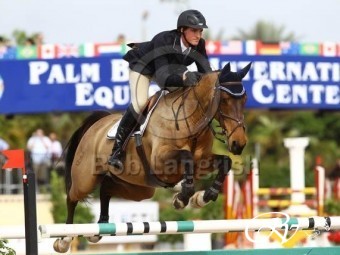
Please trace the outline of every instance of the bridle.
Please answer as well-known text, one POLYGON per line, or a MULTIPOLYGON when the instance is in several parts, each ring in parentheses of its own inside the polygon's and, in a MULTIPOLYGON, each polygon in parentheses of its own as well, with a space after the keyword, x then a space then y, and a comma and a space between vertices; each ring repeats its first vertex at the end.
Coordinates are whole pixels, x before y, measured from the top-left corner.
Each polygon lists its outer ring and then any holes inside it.
MULTIPOLYGON (((219 124, 221 125, 222 130, 221 132, 217 132, 215 131, 211 128, 212 131, 215 137, 215 138, 224 143, 226 143, 226 141, 218 137, 217 135, 224 135, 227 139, 229 143, 229 139, 236 130, 241 127, 241 128, 245 129, 246 128, 244 119, 244 115, 243 114, 239 120, 239 118, 235 118, 231 116, 224 113, 221 109, 221 105, 219 104, 218 103, 217 111, 219 124), (229 119, 236 122, 238 124, 228 133, 227 129, 224 123, 224 119, 229 119)), ((215 87, 215 89, 219 91, 219 92, 226 93, 230 95, 235 98, 240 98, 245 96, 246 92, 242 84, 242 82, 226 82, 222 83, 218 83, 215 87), (232 90, 227 87, 230 85, 235 85, 236 89, 232 90)), ((214 100, 219 100, 220 98, 215 97, 214 100)))
MULTIPOLYGON (((216 135, 224 135, 227 139, 228 143, 232 134, 240 127, 245 128, 244 115, 241 119, 235 118, 226 114, 221 110, 220 99, 220 93, 227 93, 235 98, 240 98, 245 96, 246 92, 241 82, 226 82, 220 83, 218 78, 215 84, 214 92, 209 109, 206 112, 201 104, 199 97, 196 93, 195 86, 188 90, 185 90, 183 94, 174 101, 182 98, 182 102, 176 112, 173 108, 174 118, 175 116, 176 129, 179 130, 178 119, 179 109, 183 106, 184 102, 190 91, 193 91, 198 103, 200 109, 205 113, 202 114, 206 117, 202 118, 203 121, 199 125, 195 125, 195 130, 201 130, 198 132, 192 131, 189 137, 192 138, 200 136, 204 129, 204 127, 210 128, 212 132, 216 139, 220 140, 221 142, 225 143, 227 142, 221 139, 216 135), (222 132, 217 132, 212 128, 211 123, 217 112, 219 122, 222 128, 222 132), (236 122, 237 124, 229 134, 224 124, 224 119, 229 119, 236 122), (229 85, 234 85, 233 88, 235 89, 231 89, 229 85)), ((187 126, 190 131, 191 126, 187 121, 187 126)))

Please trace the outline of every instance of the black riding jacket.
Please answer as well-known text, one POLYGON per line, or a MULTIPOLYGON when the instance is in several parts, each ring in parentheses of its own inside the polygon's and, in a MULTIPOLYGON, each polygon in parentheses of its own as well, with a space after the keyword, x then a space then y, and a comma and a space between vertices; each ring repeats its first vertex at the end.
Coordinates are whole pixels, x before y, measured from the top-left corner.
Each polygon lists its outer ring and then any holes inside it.
POLYGON ((170 31, 165 31, 158 34, 150 41, 146 42, 128 44, 133 48, 124 55, 123 59, 129 62, 129 66, 131 70, 141 73, 141 74, 150 76, 157 82, 160 87, 183 87, 183 74, 187 69, 188 66, 195 62, 199 72, 204 73, 210 72, 212 70, 209 63, 205 48, 205 40, 201 38, 197 46, 192 48, 186 57, 182 52, 180 41, 181 33, 175 29, 170 31))

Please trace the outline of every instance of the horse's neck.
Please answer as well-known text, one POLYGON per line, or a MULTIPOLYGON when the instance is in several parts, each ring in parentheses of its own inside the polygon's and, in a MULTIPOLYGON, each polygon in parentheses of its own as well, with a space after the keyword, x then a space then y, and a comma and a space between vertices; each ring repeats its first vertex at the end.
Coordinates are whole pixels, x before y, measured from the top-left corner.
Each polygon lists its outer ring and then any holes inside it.
POLYGON ((193 88, 192 95, 193 93, 192 99, 200 102, 200 104, 206 108, 211 106, 212 101, 215 94, 215 89, 216 81, 218 77, 218 73, 217 72, 213 72, 206 75, 205 75, 197 86, 193 88))
POLYGON ((178 132, 177 131, 181 132, 182 137, 194 135, 200 132, 203 128, 207 126, 209 122, 213 117, 217 109, 217 104, 218 100, 214 100, 215 90, 215 85, 218 74, 216 73, 211 73, 204 76, 198 85, 187 90, 178 90, 169 94, 162 98, 152 117, 157 125, 150 125, 151 133, 157 133, 165 135, 165 137, 170 137, 173 135, 173 131, 178 132))
POLYGON ((213 118, 217 109, 217 104, 218 100, 214 99, 215 95, 215 84, 219 73, 211 73, 204 76, 197 86, 193 87, 190 91, 187 97, 184 102, 185 106, 183 109, 185 117, 193 125, 198 125, 201 129, 203 125, 207 125, 209 121, 213 118))
POLYGON ((192 105, 197 105, 197 108, 195 110, 195 114, 192 114, 191 116, 194 123, 203 118, 206 119, 211 119, 215 113, 217 108, 217 101, 214 97, 216 96, 215 89, 215 85, 217 77, 217 73, 212 73, 203 77, 199 84, 191 90, 190 95, 187 99, 193 101, 192 105))

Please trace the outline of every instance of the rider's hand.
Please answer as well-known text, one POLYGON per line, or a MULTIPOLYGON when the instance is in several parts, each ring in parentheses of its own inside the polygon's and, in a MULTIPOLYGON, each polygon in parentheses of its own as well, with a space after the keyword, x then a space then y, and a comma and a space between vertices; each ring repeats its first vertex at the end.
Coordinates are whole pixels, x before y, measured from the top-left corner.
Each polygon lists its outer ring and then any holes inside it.
POLYGON ((188 87, 193 86, 199 81, 202 76, 202 74, 198 72, 194 71, 195 72, 186 72, 185 74, 185 78, 183 83, 184 87, 188 87))

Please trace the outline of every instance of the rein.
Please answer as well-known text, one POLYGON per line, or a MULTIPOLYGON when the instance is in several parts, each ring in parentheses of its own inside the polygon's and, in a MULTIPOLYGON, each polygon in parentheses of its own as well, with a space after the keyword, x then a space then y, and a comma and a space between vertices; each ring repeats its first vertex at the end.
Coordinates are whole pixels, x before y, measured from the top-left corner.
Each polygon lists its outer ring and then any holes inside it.
POLYGON ((241 119, 235 118, 226 114, 222 111, 219 103, 220 97, 220 93, 226 93, 236 98, 245 96, 246 91, 241 82, 236 81, 234 82, 227 82, 219 83, 219 78, 217 78, 214 89, 215 91, 213 96, 211 100, 211 107, 206 111, 200 101, 196 89, 197 87, 195 86, 190 89, 184 91, 174 100, 173 105, 177 100, 182 99, 182 100, 177 110, 173 108, 172 109, 175 119, 175 125, 177 130, 179 130, 178 120, 178 116, 181 108, 183 108, 184 115, 186 111, 184 109, 185 105, 184 103, 189 94, 190 91, 193 91, 198 103, 199 108, 203 113, 203 121, 199 125, 194 128, 199 131, 197 133, 191 130, 191 126, 186 117, 187 116, 183 116, 186 122, 186 125, 189 130, 191 134, 188 138, 198 138, 205 129, 204 127, 210 128, 215 138, 224 143, 227 141, 221 139, 217 135, 225 135, 228 141, 232 134, 240 127, 245 128, 244 119, 243 115, 241 119), (211 126, 211 122, 217 112, 218 116, 218 119, 222 129, 222 132, 215 132, 211 126), (226 118, 236 122, 237 124, 229 133, 223 122, 226 118), (238 86, 236 90, 233 90, 227 86, 234 85, 238 86))

